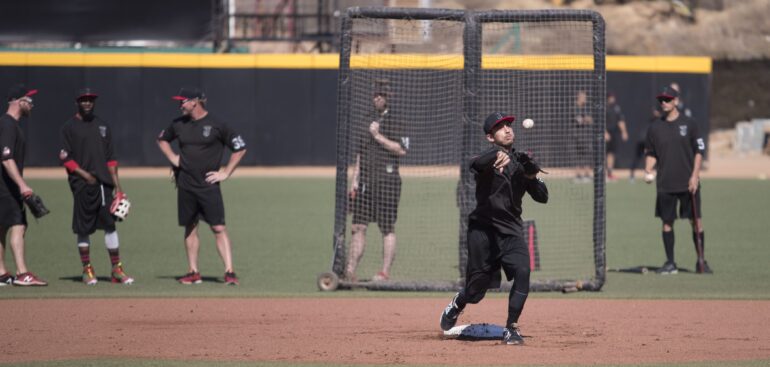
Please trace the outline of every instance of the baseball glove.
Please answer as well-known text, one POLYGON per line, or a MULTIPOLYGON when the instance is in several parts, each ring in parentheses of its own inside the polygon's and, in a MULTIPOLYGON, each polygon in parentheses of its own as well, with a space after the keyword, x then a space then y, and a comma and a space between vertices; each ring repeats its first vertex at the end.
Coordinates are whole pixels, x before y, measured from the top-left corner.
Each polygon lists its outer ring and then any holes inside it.
POLYGON ((110 207, 110 213, 119 221, 125 220, 128 214, 131 205, 126 196, 123 192, 117 192, 113 201, 110 207))
POLYGON ((522 166, 525 174, 530 175, 536 174, 540 172, 547 173, 544 171, 542 171, 539 165, 529 154, 522 152, 515 152, 514 155, 515 160, 522 166))
POLYGON ((32 214, 36 218, 40 218, 50 213, 50 212, 44 204, 40 196, 33 193, 24 198, 24 201, 32 214))

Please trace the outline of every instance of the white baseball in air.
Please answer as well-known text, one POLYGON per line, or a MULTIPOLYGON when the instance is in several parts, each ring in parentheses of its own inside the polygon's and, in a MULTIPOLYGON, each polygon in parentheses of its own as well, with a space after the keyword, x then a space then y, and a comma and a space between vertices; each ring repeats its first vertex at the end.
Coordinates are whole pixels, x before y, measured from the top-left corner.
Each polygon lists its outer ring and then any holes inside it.
POLYGON ((534 121, 531 119, 528 118, 522 121, 522 126, 526 129, 532 128, 534 125, 534 121))

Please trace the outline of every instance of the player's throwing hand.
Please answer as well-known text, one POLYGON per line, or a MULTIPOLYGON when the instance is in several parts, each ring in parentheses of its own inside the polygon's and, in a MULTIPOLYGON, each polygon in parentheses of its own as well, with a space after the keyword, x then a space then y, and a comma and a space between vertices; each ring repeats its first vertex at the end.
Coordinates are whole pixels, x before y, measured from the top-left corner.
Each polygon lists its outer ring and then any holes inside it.
POLYGON ((509 155, 505 152, 501 151, 498 151, 497 154, 494 164, 495 169, 498 169, 498 171, 502 172, 506 166, 510 163, 511 159, 509 155))

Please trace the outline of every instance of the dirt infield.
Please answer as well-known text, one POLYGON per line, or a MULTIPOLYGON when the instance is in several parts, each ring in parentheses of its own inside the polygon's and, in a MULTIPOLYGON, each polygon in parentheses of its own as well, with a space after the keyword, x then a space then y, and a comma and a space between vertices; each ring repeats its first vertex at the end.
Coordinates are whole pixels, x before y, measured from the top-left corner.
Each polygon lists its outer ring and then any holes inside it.
MULTIPOLYGON (((359 364, 413 364, 480 365, 527 364, 631 364, 770 359, 770 301, 693 301, 530 299, 521 322, 526 345, 522 347, 504 346, 495 341, 470 341, 444 340, 439 336, 438 319, 447 299, 143 299, 1 300, 2 309, 13 310, 0 326, 2 363, 98 358, 125 358, 227 361, 277 361, 302 363, 359 364)), ((494 298, 469 307, 460 319, 460 323, 500 322, 505 318, 506 300, 494 298)))

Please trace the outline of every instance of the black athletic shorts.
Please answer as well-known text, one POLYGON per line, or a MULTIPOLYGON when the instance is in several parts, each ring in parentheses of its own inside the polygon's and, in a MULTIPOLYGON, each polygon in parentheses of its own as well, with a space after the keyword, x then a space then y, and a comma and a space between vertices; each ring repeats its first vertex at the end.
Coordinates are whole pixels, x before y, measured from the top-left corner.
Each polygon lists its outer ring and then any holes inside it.
POLYGON ((198 222, 201 218, 211 226, 225 224, 225 213, 223 199, 220 187, 218 185, 209 189, 203 190, 188 190, 181 188, 177 188, 178 196, 178 221, 180 226, 187 226, 198 222))
MULTIPOLYGON (((691 196, 691 192, 681 192, 677 193, 657 193, 655 216, 661 218, 662 221, 669 223, 674 221, 677 217, 677 204, 679 204, 679 218, 692 218, 692 209, 693 211, 691 196)), ((695 198, 696 214, 697 218, 701 218, 701 207, 700 188, 696 192, 695 198)))
POLYGON ((73 211, 72 228, 74 233, 81 235, 88 235, 92 234, 98 229, 108 232, 112 232, 116 230, 114 217, 109 213, 109 209, 113 200, 112 187, 97 184, 95 185, 84 185, 82 189, 73 194, 73 211))
POLYGON ((472 283, 477 276, 489 276, 493 281, 489 288, 499 288, 500 270, 502 267, 508 281, 513 279, 515 267, 529 269, 530 261, 529 249, 523 237, 501 234, 491 226, 486 227, 471 220, 468 231, 468 260, 466 272, 466 284, 472 283))
POLYGON ((9 195, 0 197, 0 227, 7 228, 16 225, 22 225, 27 226, 26 214, 22 199, 9 195))
POLYGON ((401 192, 401 179, 397 175, 395 179, 383 180, 374 185, 370 185, 363 182, 359 184, 359 189, 356 197, 353 203, 353 224, 367 224, 371 222, 377 222, 381 232, 385 234, 394 232, 396 223, 401 192))

